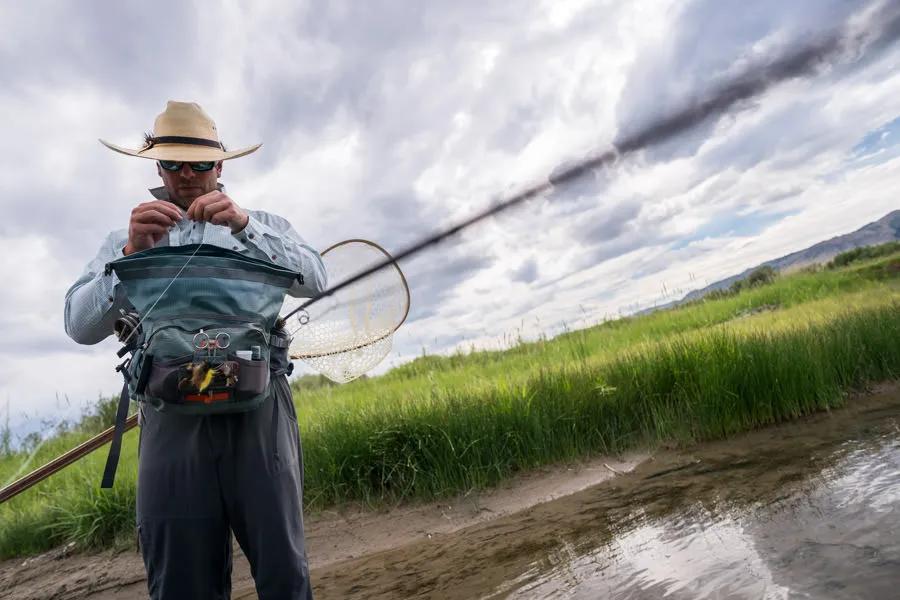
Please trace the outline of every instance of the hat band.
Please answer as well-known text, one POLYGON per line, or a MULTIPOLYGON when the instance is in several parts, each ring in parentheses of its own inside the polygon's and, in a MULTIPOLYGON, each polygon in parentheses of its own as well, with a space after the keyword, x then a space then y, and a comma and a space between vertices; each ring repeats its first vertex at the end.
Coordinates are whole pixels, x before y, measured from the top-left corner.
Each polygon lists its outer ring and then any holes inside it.
POLYGON ((146 146, 139 151, 143 152, 150 149, 157 144, 177 144, 196 145, 216 148, 222 150, 223 148, 220 142, 210 139, 182 136, 160 136, 158 137, 148 137, 146 146))

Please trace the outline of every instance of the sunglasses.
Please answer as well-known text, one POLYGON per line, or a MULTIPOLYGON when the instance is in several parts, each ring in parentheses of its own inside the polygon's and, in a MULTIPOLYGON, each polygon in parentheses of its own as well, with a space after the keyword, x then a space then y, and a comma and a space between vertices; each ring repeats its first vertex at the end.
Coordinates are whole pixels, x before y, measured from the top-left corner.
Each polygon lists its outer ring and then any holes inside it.
MULTIPOLYGON (((212 170, 216 164, 215 161, 205 161, 203 162, 192 162, 188 163, 192 171, 197 172, 206 172, 212 170)), ((181 170, 185 162, 171 161, 160 160, 158 163, 162 169, 172 172, 176 172, 181 170)))

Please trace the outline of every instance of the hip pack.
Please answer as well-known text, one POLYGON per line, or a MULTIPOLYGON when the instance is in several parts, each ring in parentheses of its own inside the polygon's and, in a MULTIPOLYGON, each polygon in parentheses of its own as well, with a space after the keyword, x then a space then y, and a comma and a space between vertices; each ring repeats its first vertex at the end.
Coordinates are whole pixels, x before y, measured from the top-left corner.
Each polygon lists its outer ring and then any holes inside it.
POLYGON ((106 265, 106 274, 115 273, 137 313, 117 322, 117 333, 125 345, 119 356, 131 351, 131 356, 118 367, 125 379, 116 422, 117 428, 101 487, 112 487, 129 398, 148 404, 157 410, 199 415, 247 411, 259 407, 269 395, 270 373, 290 372, 286 352, 290 341, 285 332, 273 330, 287 291, 302 275, 276 265, 215 246, 189 245, 156 248, 124 257, 106 265))

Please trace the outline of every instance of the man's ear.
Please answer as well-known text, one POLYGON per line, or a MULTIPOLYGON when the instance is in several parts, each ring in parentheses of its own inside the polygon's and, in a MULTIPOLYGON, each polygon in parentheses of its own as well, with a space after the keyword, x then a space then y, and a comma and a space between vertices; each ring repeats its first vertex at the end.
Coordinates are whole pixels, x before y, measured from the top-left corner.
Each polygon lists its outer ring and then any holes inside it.
POLYGON ((161 168, 158 161, 156 161, 155 164, 157 167, 157 171, 158 175, 162 178, 163 177, 161 168))
POLYGON ((216 166, 217 176, 221 176, 223 164, 224 161, 217 161, 216 166))

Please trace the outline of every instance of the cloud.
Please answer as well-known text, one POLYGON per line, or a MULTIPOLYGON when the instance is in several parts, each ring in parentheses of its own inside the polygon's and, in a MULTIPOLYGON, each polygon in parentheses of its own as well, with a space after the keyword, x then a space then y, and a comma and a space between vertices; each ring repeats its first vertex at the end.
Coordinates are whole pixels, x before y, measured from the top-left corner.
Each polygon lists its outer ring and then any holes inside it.
POLYGON ((522 264, 511 273, 511 280, 526 283, 532 283, 538 278, 539 272, 539 268, 537 262, 534 257, 531 257, 522 262, 522 264))
POLYGON ((425 255, 402 267, 410 284, 411 310, 408 320, 410 324, 418 320, 438 314, 445 300, 454 294, 458 287, 475 276, 491 263, 491 257, 476 249, 446 245, 437 247, 430 255, 425 255))

